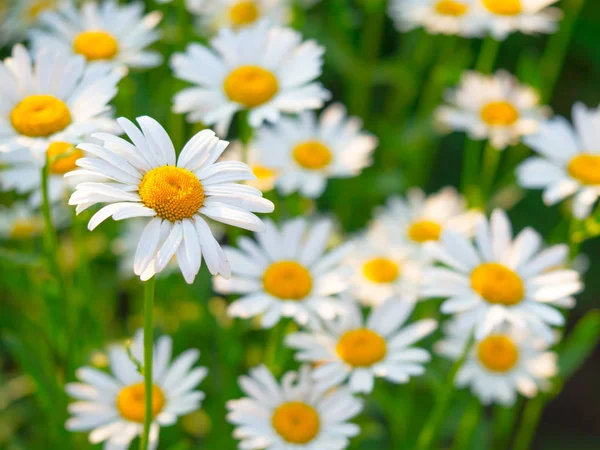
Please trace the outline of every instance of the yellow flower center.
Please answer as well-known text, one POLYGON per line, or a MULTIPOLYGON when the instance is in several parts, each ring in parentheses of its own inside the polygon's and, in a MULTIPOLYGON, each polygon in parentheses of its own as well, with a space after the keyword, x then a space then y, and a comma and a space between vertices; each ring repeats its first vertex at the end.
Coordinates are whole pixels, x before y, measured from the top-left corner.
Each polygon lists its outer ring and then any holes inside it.
POLYGON ((12 227, 10 231, 9 236, 14 239, 18 239, 29 238, 41 232, 43 225, 39 220, 31 219, 20 219, 13 222, 12 227))
POLYGON ((72 144, 67 142, 53 142, 48 148, 46 153, 48 158, 51 162, 50 167, 50 172, 57 175, 63 175, 66 173, 76 169, 76 161, 83 156, 83 152, 72 144))
POLYGON ((567 169, 570 175, 584 185, 600 185, 600 154, 579 154, 571 159, 568 165, 567 169))
POLYGON ((36 20, 39 15, 44 11, 51 8, 55 5, 55 0, 39 0, 30 5, 27 11, 27 18, 31 21, 36 20))
MULTIPOLYGON (((116 401, 118 410, 121 416, 125 419, 134 422, 143 423, 145 416, 145 387, 143 381, 123 388, 119 393, 116 401)), ((152 418, 156 417, 161 411, 165 404, 165 396, 160 386, 152 385, 152 418)))
POLYGON ((313 170, 319 170, 328 166, 332 159, 332 154, 328 147, 316 140, 310 140, 296 145, 293 150, 293 156, 298 165, 306 169, 313 170))
POLYGON ((87 31, 79 34, 75 39, 73 44, 75 53, 83 55, 88 61, 103 60, 111 60, 118 52, 119 48, 117 40, 113 36, 106 32, 102 31, 87 31))
POLYGON ((426 220, 418 221, 411 224, 408 231, 408 235, 411 240, 415 242, 421 243, 429 241, 435 241, 439 240, 442 228, 438 223, 432 221, 426 220))
POLYGON ((63 130, 71 123, 71 114, 68 107, 62 100, 50 95, 32 95, 25 98, 19 103, 15 107, 12 111, 10 117, 13 128, 20 134, 29 137, 46 137, 63 130))
POLYGON ((269 179, 275 177, 276 173, 276 171, 274 170, 261 165, 252 165, 251 168, 253 173, 259 181, 260 180, 264 180, 269 179))
POLYGON ((234 28, 244 26, 250 24, 254 22, 258 19, 259 15, 259 10, 257 6, 254 1, 239 1, 230 7, 229 12, 229 19, 234 28))
POLYGON ((472 272, 470 277, 473 290, 479 294, 488 302, 493 304, 514 305, 520 303, 524 296, 524 285, 522 280, 515 272, 501 264, 495 263, 484 263, 475 268, 472 272))
POLYGON ((467 13, 468 9, 467 5, 456 1, 450 0, 439 0, 435 6, 435 9, 437 13, 444 15, 454 16, 458 17, 463 15, 467 13))
POLYGON ((294 444, 305 444, 313 440, 319 432, 320 428, 320 419, 316 410, 311 406, 303 402, 297 401, 292 401, 280 405, 274 412, 272 418, 272 425, 275 430, 286 442, 294 444))
POLYGON ((384 338, 372 330, 364 328, 348 331, 342 335, 336 346, 336 350, 341 359, 350 365, 356 367, 368 367, 382 360, 385 356, 387 352, 387 346, 384 338))
POLYGON ((187 218, 192 218, 197 211, 202 207, 205 198, 203 186, 197 177, 191 172, 185 169, 171 166, 163 166, 152 169, 145 174, 139 186, 139 195, 144 205, 155 210, 158 216, 166 220, 173 222, 187 218))
POLYGON ((508 126, 513 124, 519 119, 519 114, 516 108, 510 103, 503 101, 494 101, 496 102, 491 102, 484 106, 481 111, 481 117, 484 122, 491 126, 508 126))
POLYGON ((257 66, 249 65, 239 67, 231 72, 224 81, 224 90, 229 99, 233 101, 241 104, 248 108, 252 108, 268 102, 278 91, 279 87, 278 81, 274 74, 267 70, 257 66))
POLYGON ((487 337, 477 345, 477 356, 480 362, 488 369, 495 372, 507 372, 515 366, 519 357, 519 352, 517 347, 511 338, 505 335, 499 334, 495 334, 487 337))
POLYGON ((400 273, 400 268, 398 264, 391 260, 383 257, 379 257, 368 260, 363 266, 363 272, 365 277, 371 281, 379 284, 390 283, 396 280, 400 273))
POLYGON ((521 0, 483 0, 484 6, 490 11, 495 14, 504 15, 515 15, 521 13, 522 9, 521 0))
POLYGON ((302 300, 312 291, 313 281, 310 272, 302 265, 294 261, 280 261, 272 264, 265 271, 263 277, 263 284, 265 291, 278 298, 289 300, 302 300))

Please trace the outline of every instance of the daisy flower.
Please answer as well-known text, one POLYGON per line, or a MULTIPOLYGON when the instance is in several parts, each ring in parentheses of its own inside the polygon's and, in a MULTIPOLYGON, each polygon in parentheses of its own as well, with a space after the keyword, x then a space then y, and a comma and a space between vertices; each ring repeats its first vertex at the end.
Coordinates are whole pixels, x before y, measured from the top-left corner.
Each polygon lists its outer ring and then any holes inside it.
POLYGON ((90 63, 106 63, 113 66, 137 68, 152 68, 161 64, 162 58, 158 52, 149 51, 145 48, 160 39, 161 33, 156 28, 162 17, 161 13, 157 11, 144 15, 143 2, 137 2, 127 5, 119 5, 118 0, 106 0, 99 4, 95 1, 87 0, 78 11, 72 0, 67 0, 55 11, 44 12, 39 19, 39 27, 30 32, 31 41, 34 48, 53 48, 65 54, 80 54, 90 63))
POLYGON ((239 383, 242 390, 248 397, 227 402, 228 411, 227 420, 235 425, 234 437, 241 440, 238 448, 262 450, 344 450, 349 444, 349 438, 359 435, 360 429, 356 424, 347 422, 361 412, 363 406, 361 401, 352 395, 347 388, 341 388, 331 392, 327 392, 317 387, 312 380, 310 369, 306 366, 301 368, 299 372, 289 372, 283 375, 280 385, 266 367, 260 366, 250 370, 249 376, 240 376, 239 383))
POLYGON ((43 233, 44 224, 43 219, 40 213, 35 211, 25 202, 17 202, 9 207, 0 205, 0 239, 30 239, 43 233))
POLYGON ((215 125, 218 135, 225 135, 235 112, 241 110, 249 110, 248 120, 251 126, 256 128, 265 121, 276 122, 282 113, 297 113, 307 109, 320 108, 329 97, 329 92, 322 87, 320 83, 314 81, 321 73, 324 49, 313 40, 301 43, 302 35, 292 29, 269 25, 265 20, 238 31, 223 28, 208 48, 199 44, 190 44, 185 53, 176 53, 170 60, 175 77, 193 83, 194 87, 188 88, 175 95, 173 110, 177 113, 186 113, 188 122, 203 122, 209 125, 215 125))
POLYGON ((298 361, 319 364, 313 373, 313 378, 319 388, 325 390, 348 381, 350 389, 354 392, 370 393, 374 389, 374 377, 382 377, 393 383, 407 383, 411 376, 420 375, 425 371, 421 364, 430 361, 430 354, 426 351, 411 345, 433 332, 437 326, 437 321, 430 319, 424 319, 402 328, 413 309, 414 304, 401 301, 397 298, 391 298, 372 310, 367 320, 363 320, 363 316, 359 306, 352 301, 347 301, 344 312, 336 319, 313 326, 310 331, 294 333, 286 337, 286 345, 299 351, 295 356, 298 361))
POLYGON ((86 143, 77 146, 94 156, 81 158, 75 163, 83 169, 68 174, 88 181, 79 183, 68 204, 77 205, 77 214, 97 203, 109 203, 90 218, 88 228, 92 230, 109 217, 118 220, 147 217, 147 224, 140 236, 135 256, 134 273, 144 281, 163 270, 174 255, 186 281, 191 284, 199 270, 202 255, 211 273, 229 276, 230 270, 226 257, 202 216, 227 224, 254 231, 262 231, 265 225, 251 212, 272 212, 274 206, 256 189, 235 183, 254 178, 248 165, 238 162, 215 162, 229 143, 219 140, 210 129, 199 132, 185 145, 177 159, 175 149, 170 138, 162 126, 151 117, 139 117, 138 121, 141 131, 129 120, 121 117, 118 122, 133 143, 107 133, 97 133, 92 136, 102 141, 102 145, 86 143))
POLYGON ((440 106, 436 112, 436 117, 442 126, 451 130, 467 132, 472 139, 489 139, 494 148, 501 150, 510 145, 516 145, 522 136, 530 135, 536 132, 548 113, 548 108, 539 105, 539 94, 533 88, 520 84, 517 78, 505 71, 500 70, 494 75, 485 75, 470 71, 463 74, 460 85, 457 89, 448 91, 445 96, 445 100, 451 105, 440 106))
POLYGON ((525 139, 525 143, 540 154, 528 159, 516 170, 519 183, 522 187, 544 189, 543 200, 548 205, 552 205, 574 194, 573 213, 578 219, 586 218, 600 195, 600 108, 586 108, 581 102, 573 106, 573 127, 563 117, 556 117, 541 125, 539 132, 525 139))
POLYGON ((85 64, 85 60, 79 56, 68 56, 44 49, 37 52, 32 59, 23 45, 15 45, 12 50, 12 56, 0 63, 0 133, 0 152, 12 151, 24 148, 30 149, 34 155, 44 155, 52 142, 75 143, 84 136, 94 131, 112 131, 119 128, 109 115, 109 103, 117 93, 117 84, 121 77, 120 73, 107 67, 91 67, 85 64))
POLYGON ((433 267, 426 269, 423 276, 424 286, 422 294, 426 297, 443 297, 448 299, 441 305, 441 312, 448 314, 463 313, 465 326, 469 328, 475 327, 476 338, 480 339, 489 334, 496 325, 506 322, 522 328, 527 328, 550 341, 554 338, 551 327, 564 324, 564 317, 555 307, 572 307, 575 301, 572 296, 582 291, 583 285, 576 270, 554 268, 565 263, 568 253, 567 245, 556 245, 541 251, 542 237, 531 228, 526 228, 513 239, 511 225, 505 211, 495 209, 489 222, 483 219, 477 225, 474 245, 463 235, 450 231, 444 231, 439 242, 428 244, 428 250, 435 259, 448 267, 433 267))
POLYGON ((278 175, 278 171, 271 167, 265 166, 262 162, 265 158, 261 157, 261 150, 252 144, 246 146, 245 152, 244 145, 239 141, 234 141, 223 154, 220 160, 225 161, 231 160, 238 161, 245 161, 250 167, 256 179, 246 181, 245 184, 256 188, 263 192, 269 191, 273 189, 278 175))
MULTIPOLYGON (((472 393, 479 398, 482 403, 487 405, 494 402, 510 407, 515 403, 517 391, 527 397, 534 397, 539 389, 546 390, 550 389, 550 380, 557 372, 557 354, 547 351, 549 343, 525 330, 509 326, 494 327, 488 336, 476 341, 467 354, 467 358, 457 373, 455 383, 458 388, 470 386, 472 393)), ((469 328, 465 326, 459 315, 444 327, 446 337, 435 345, 436 352, 453 360, 459 359, 470 336, 469 328)))
MULTIPOLYGON (((79 368, 76 373, 79 382, 66 384, 67 394, 77 400, 69 405, 69 411, 73 416, 66 421, 66 428, 71 431, 90 431, 89 439, 92 444, 104 442, 104 448, 112 450, 126 450, 134 438, 142 434, 145 412, 145 392, 144 379, 128 356, 126 349, 122 346, 115 345, 109 350, 110 374, 90 367, 79 368)), ((174 425, 178 417, 198 409, 205 396, 203 392, 193 389, 206 377, 207 369, 203 367, 191 368, 200 356, 200 351, 193 349, 186 350, 171 363, 172 351, 172 339, 168 336, 161 336, 154 345, 152 400, 152 411, 153 421, 151 426, 149 448, 157 449, 160 426, 174 425)), ((131 352, 137 361, 143 361, 143 332, 139 330, 132 341, 131 352)))
POLYGON ((57 0, 4 0, 0 7, 0 45, 20 41, 24 38, 28 30, 37 23, 38 18, 43 11, 55 9, 60 1, 57 0))
POLYGON ((217 276, 213 282, 215 291, 224 294, 242 294, 242 297, 231 304, 228 311, 232 317, 250 318, 262 314, 262 326, 266 328, 272 327, 283 317, 290 317, 300 324, 306 324, 319 316, 325 319, 332 319, 340 311, 340 300, 333 296, 348 288, 348 272, 340 265, 349 248, 349 245, 342 245, 325 254, 326 248, 331 235, 332 223, 327 219, 309 225, 306 219, 298 218, 283 223, 279 230, 271 220, 266 220, 266 232, 256 235, 256 242, 246 237, 238 238, 239 249, 225 246, 225 254, 230 262, 233 275, 229 280, 217 276))
POLYGON ((262 159, 281 174, 276 183, 279 190, 285 195, 298 191, 306 197, 317 198, 324 192, 328 178, 346 178, 359 175, 362 170, 372 164, 371 155, 377 145, 377 140, 374 136, 361 131, 362 121, 356 117, 347 118, 345 108, 339 104, 335 104, 325 109, 318 122, 313 112, 305 112, 296 118, 282 118, 274 127, 264 127, 259 130, 254 145, 260 149, 262 159))

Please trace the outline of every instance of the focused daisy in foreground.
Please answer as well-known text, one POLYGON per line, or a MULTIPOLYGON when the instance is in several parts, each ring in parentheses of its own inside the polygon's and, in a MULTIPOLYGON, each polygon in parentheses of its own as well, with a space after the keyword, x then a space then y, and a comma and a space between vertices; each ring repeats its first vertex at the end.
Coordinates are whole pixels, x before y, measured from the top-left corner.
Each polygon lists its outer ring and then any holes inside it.
POLYGON ((47 10, 51 10, 57 7, 59 0, 4 0, 0 6, 0 45, 17 42, 23 39, 30 28, 36 24, 41 13, 47 10))
POLYGON ((122 118, 118 121, 132 143, 116 136, 104 133, 93 134, 103 145, 87 143, 77 146, 94 156, 81 158, 75 163, 82 169, 68 174, 88 181, 79 183, 68 204, 77 205, 77 214, 97 203, 109 203, 91 217, 88 227, 91 231, 110 216, 117 220, 145 217, 148 222, 140 236, 134 263, 134 273, 144 281, 163 270, 174 255, 186 281, 191 284, 200 268, 202 255, 211 274, 230 275, 229 263, 219 244, 213 236, 203 216, 231 225, 254 231, 263 231, 264 224, 253 212, 273 212, 273 204, 262 197, 261 192, 254 188, 235 183, 254 178, 249 167, 241 162, 215 162, 225 149, 228 143, 217 138, 211 130, 204 130, 195 135, 183 148, 177 160, 175 149, 169 136, 160 124, 149 117, 139 117, 138 121, 141 131, 129 120, 122 118))
POLYGON ((506 213, 495 209, 489 222, 482 219, 476 229, 475 246, 463 235, 450 231, 443 232, 440 242, 430 243, 427 249, 435 259, 447 267, 433 267, 426 270, 423 276, 424 284, 423 295, 427 297, 442 297, 448 299, 441 305, 441 312, 448 314, 462 313, 464 326, 469 330, 475 328, 475 336, 480 339, 489 334, 497 324, 510 323, 518 327, 526 328, 550 341, 554 338, 551 327, 564 324, 564 317, 555 307, 572 307, 576 301, 572 296, 580 292, 584 286, 575 270, 555 268, 565 263, 568 256, 568 246, 556 245, 541 251, 542 237, 531 228, 525 228, 512 240, 512 228, 506 213))
POLYGON ((538 133, 525 139, 525 143, 540 154, 528 159, 517 169, 518 180, 522 187, 544 189, 543 200, 548 205, 554 204, 569 196, 574 195, 572 208, 574 216, 580 219, 586 218, 600 195, 600 108, 587 108, 579 102, 573 106, 573 127, 563 117, 556 117, 542 125, 538 133))
POLYGON ((445 100, 451 105, 441 106, 436 112, 436 117, 442 126, 451 130, 467 132, 470 137, 477 140, 488 139, 494 148, 501 150, 507 146, 517 144, 522 137, 536 133, 540 124, 548 114, 548 109, 539 105, 539 94, 533 88, 520 84, 517 78, 504 71, 499 71, 494 75, 485 75, 470 71, 465 73, 462 77, 460 86, 455 90, 449 90, 445 96, 445 100))
POLYGON ((244 150, 244 145, 239 141, 233 141, 223 154, 220 160, 225 161, 230 160, 243 161, 249 165, 256 179, 246 181, 245 184, 252 186, 264 192, 270 191, 274 188, 279 172, 274 168, 265 166, 263 163, 264 158, 261 156, 262 152, 255 146, 249 144, 244 150))
POLYGON ((345 108, 338 103, 324 110, 318 122, 313 112, 305 112, 297 118, 282 118, 274 127, 264 127, 259 130, 254 145, 260 150, 263 162, 278 171, 277 188, 285 195, 298 191, 306 197, 315 198, 322 194, 329 178, 345 178, 357 176, 365 168, 372 164, 371 155, 377 145, 376 137, 361 131, 362 121, 355 117, 347 118, 345 108))
MULTIPOLYGON (((142 434, 145 412, 145 388, 143 378, 130 358, 125 347, 114 345, 109 352, 110 364, 110 374, 88 367, 79 368, 76 373, 79 382, 66 384, 66 392, 77 401, 69 405, 69 411, 73 416, 66 421, 66 428, 71 431, 90 431, 89 439, 92 444, 104 442, 104 448, 114 450, 126 450, 134 438, 142 434)), ((176 424, 178 417, 198 409, 205 396, 203 392, 194 390, 207 374, 207 369, 203 367, 192 368, 201 353, 194 349, 186 350, 171 363, 172 351, 172 340, 168 335, 158 339, 153 350, 154 355, 152 397, 152 416, 153 420, 150 431, 149 448, 157 448, 160 427, 176 424)), ((143 334, 140 330, 134 337, 131 347, 131 353, 137 361, 143 361, 143 334)))
POLYGON ((185 53, 174 54, 170 63, 176 77, 196 85, 182 91, 175 96, 173 110, 177 113, 186 113, 188 122, 203 122, 208 125, 215 125, 218 135, 225 135, 235 112, 241 110, 249 110, 248 121, 252 127, 259 127, 264 121, 276 122, 282 113, 297 113, 307 109, 320 108, 329 97, 329 92, 314 80, 321 75, 324 49, 313 40, 301 42, 302 36, 294 30, 270 25, 265 20, 236 32, 225 28, 211 42, 211 49, 198 44, 190 44, 185 53))
POLYGON ((225 246, 225 254, 230 263, 233 276, 229 280, 218 276, 214 280, 214 289, 221 294, 242 293, 242 297, 231 304, 228 311, 232 317, 248 318, 262 315, 262 324, 265 328, 272 327, 283 317, 290 317, 300 324, 305 324, 319 317, 331 319, 341 310, 340 301, 335 295, 348 288, 348 271, 339 266, 349 249, 349 245, 343 245, 327 253, 326 248, 330 237, 332 226, 331 221, 323 220, 311 225, 304 219, 298 218, 283 223, 279 230, 271 220, 266 221, 266 232, 256 235, 257 242, 245 237, 240 237, 237 242, 240 249, 225 246))
POLYGON ((161 34, 156 28, 162 17, 161 12, 154 12, 144 15, 142 1, 120 6, 117 0, 106 0, 99 4, 95 1, 87 0, 79 10, 71 0, 67 0, 55 11, 48 11, 40 16, 39 27, 30 32, 33 48, 52 48, 65 54, 80 54, 90 63, 101 62, 120 67, 147 68, 158 66, 163 60, 158 52, 145 49, 160 38, 161 34))
POLYGON ((110 116, 109 103, 117 93, 117 84, 121 77, 120 73, 107 67, 89 67, 81 56, 68 56, 44 49, 39 50, 32 59, 23 45, 15 45, 12 50, 12 56, 0 63, 1 84, 0 95, 0 151, 5 152, 26 148, 31 150, 34 155, 43 156, 52 143, 59 142, 68 145, 93 132, 100 131, 114 131, 119 128, 110 116))
MULTIPOLYGON (((508 326, 500 326, 494 328, 488 336, 474 343, 458 373, 455 382, 457 387, 469 386, 472 392, 486 405, 494 402, 510 407, 515 403, 517 391, 527 397, 534 397, 540 390, 549 390, 550 380, 557 372, 557 354, 548 351, 548 342, 524 330, 508 326)), ((460 315, 457 318, 449 322, 444 329, 446 337, 435 345, 436 352, 456 361, 460 357, 469 338, 469 329, 463 325, 460 315)))
POLYGON ((354 392, 370 393, 374 388, 374 377, 382 377, 393 383, 407 383, 410 377, 423 374, 425 370, 422 364, 430 360, 430 354, 425 350, 411 346, 435 330, 438 322, 431 319, 424 319, 402 328, 415 305, 392 298, 374 309, 365 322, 360 308, 353 302, 348 299, 344 312, 338 318, 313 327, 311 331, 291 334, 286 339, 286 345, 299 350, 295 357, 298 361, 318 364, 312 375, 318 387, 325 390, 348 381, 350 389, 354 392))
POLYGON ((349 438, 359 435, 360 429, 356 424, 347 422, 362 411, 362 402, 350 393, 347 388, 341 388, 331 392, 327 392, 317 387, 312 380, 310 369, 305 366, 298 372, 289 372, 284 375, 280 385, 266 367, 260 366, 251 370, 249 376, 240 377, 239 382, 241 388, 248 397, 227 402, 228 421, 235 425, 234 437, 241 440, 239 448, 262 450, 344 450, 349 444, 349 438))

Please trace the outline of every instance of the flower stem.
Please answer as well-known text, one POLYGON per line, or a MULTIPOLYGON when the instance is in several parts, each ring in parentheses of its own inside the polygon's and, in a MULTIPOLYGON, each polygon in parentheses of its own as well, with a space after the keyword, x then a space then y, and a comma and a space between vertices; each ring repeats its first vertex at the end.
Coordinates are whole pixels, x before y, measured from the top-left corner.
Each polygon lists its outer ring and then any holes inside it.
POLYGON ((495 40, 493 37, 489 36, 483 41, 476 63, 475 68, 476 71, 486 74, 492 73, 499 52, 500 46, 500 41, 495 40))
POLYGON ((537 397, 528 401, 522 414, 522 420, 515 439, 513 450, 529 450, 542 414, 542 412, 547 401, 547 397, 544 395, 540 395, 537 397))
POLYGON ((483 164, 481 168, 481 176, 482 176, 480 185, 482 190, 483 200, 487 203, 491 194, 503 151, 499 150, 492 146, 489 140, 485 147, 484 151, 483 164))
POLYGON ((472 396, 463 413, 453 444, 452 450, 469 450, 474 435, 480 422, 481 414, 482 416, 483 406, 477 397, 472 396))
POLYGON ((153 312, 155 289, 155 276, 144 283, 144 362, 145 410, 145 417, 143 430, 143 434, 140 441, 140 450, 147 450, 148 446, 149 436, 152 419, 152 395, 153 381, 152 377, 153 341, 153 312))

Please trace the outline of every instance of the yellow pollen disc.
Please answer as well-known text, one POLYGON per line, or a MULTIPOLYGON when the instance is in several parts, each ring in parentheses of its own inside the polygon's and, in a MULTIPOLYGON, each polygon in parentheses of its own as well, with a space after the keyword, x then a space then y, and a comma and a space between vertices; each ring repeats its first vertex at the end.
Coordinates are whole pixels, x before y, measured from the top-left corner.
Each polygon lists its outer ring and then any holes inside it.
POLYGON ((328 147, 316 140, 312 140, 301 143, 295 146, 292 153, 293 157, 297 164, 306 169, 313 170, 319 170, 328 166, 332 159, 332 154, 328 147))
POLYGON ((515 366, 519 357, 519 352, 517 347, 509 336, 498 334, 488 336, 477 345, 477 356, 480 362, 488 369, 495 372, 507 372, 515 366))
POLYGON ((63 175, 77 168, 76 161, 83 156, 83 152, 72 144, 67 142, 53 142, 48 148, 46 153, 49 160, 52 161, 50 167, 50 172, 57 175, 63 175))
POLYGON ((71 123, 71 114, 68 107, 62 100, 50 95, 32 95, 25 98, 19 103, 15 107, 12 111, 10 117, 12 126, 19 134, 30 137, 46 137, 63 130, 71 123))
POLYGON ((436 12, 440 14, 459 17, 467 13, 468 9, 467 5, 456 1, 450 0, 439 0, 435 7, 436 12))
MULTIPOLYGON (((119 393, 116 401, 118 410, 121 416, 127 420, 140 423, 144 423, 145 413, 145 387, 143 382, 124 387, 119 393)), ((152 418, 156 417, 161 411, 165 404, 165 397, 163 391, 159 386, 153 385, 152 390, 152 418)))
POLYGON ((158 216, 166 220, 173 222, 187 218, 191 218, 202 206, 205 198, 202 184, 194 174, 186 169, 170 166, 163 166, 152 169, 145 174, 139 186, 139 195, 144 205, 155 210, 158 216))
POLYGON ((514 15, 518 14, 522 12, 522 6, 520 0, 483 0, 484 6, 490 11, 495 14, 504 15, 514 15))
POLYGON ((55 0, 40 0, 35 2, 31 5, 27 11, 27 17, 32 21, 36 19, 42 12, 53 7, 55 4, 55 0))
POLYGON ((83 55, 88 61, 103 60, 111 60, 118 52, 119 48, 117 40, 113 36, 106 32, 102 31, 87 31, 79 34, 75 39, 73 44, 75 53, 83 55))
POLYGON ((281 404, 274 412, 272 418, 272 425, 276 432, 287 442, 294 444, 305 444, 313 440, 317 435, 320 429, 320 419, 316 410, 311 406, 305 403, 298 401, 294 401, 281 404))
POLYGON ((251 168, 253 173, 257 178, 259 180, 264 180, 269 179, 275 177, 276 173, 276 171, 261 165, 252 165, 251 168))
POLYGON ((229 99, 233 101, 241 104, 248 108, 252 108, 268 102, 277 92, 279 88, 278 81, 274 74, 267 70, 257 66, 249 65, 239 67, 231 72, 224 81, 224 90, 229 99))
POLYGON ((265 291, 278 298, 289 300, 301 300, 311 293, 313 283, 311 274, 304 266, 294 261, 280 261, 272 264, 265 271, 263 277, 263 284, 265 291))
POLYGON ((366 328, 362 328, 354 330, 348 331, 342 335, 336 346, 336 350, 341 359, 350 365, 356 367, 368 367, 378 362, 384 358, 387 352, 387 346, 383 337, 371 330, 366 328))
POLYGON ((21 219, 13 222, 11 230, 9 235, 11 238, 18 239, 29 238, 41 232, 43 225, 38 221, 30 219, 21 219))
POLYGON ((519 114, 516 108, 510 103, 503 101, 498 101, 494 102, 491 102, 484 106, 481 111, 481 119, 487 124, 491 126, 508 126, 514 124, 519 118, 519 114))
POLYGON ((571 159, 568 165, 567 169, 570 175, 584 185, 600 185, 600 154, 579 154, 571 159))
POLYGON ((429 241, 435 241, 439 240, 442 228, 438 223, 431 221, 425 220, 417 221, 411 224, 408 231, 408 235, 411 240, 415 242, 421 243, 429 241))
POLYGON ((364 276, 372 282, 381 284, 386 283, 390 283, 396 280, 400 273, 400 268, 397 263, 389 259, 380 257, 368 260, 363 266, 363 270, 364 276))
POLYGON ((239 1, 230 7, 229 12, 229 19, 234 28, 244 26, 250 24, 254 22, 258 19, 259 15, 259 10, 257 6, 254 1, 239 1))
POLYGON ((475 268, 470 275, 472 289, 479 294, 488 302, 494 304, 515 305, 521 302, 524 296, 524 285, 522 280, 515 272, 501 264, 495 263, 484 263, 475 268))

